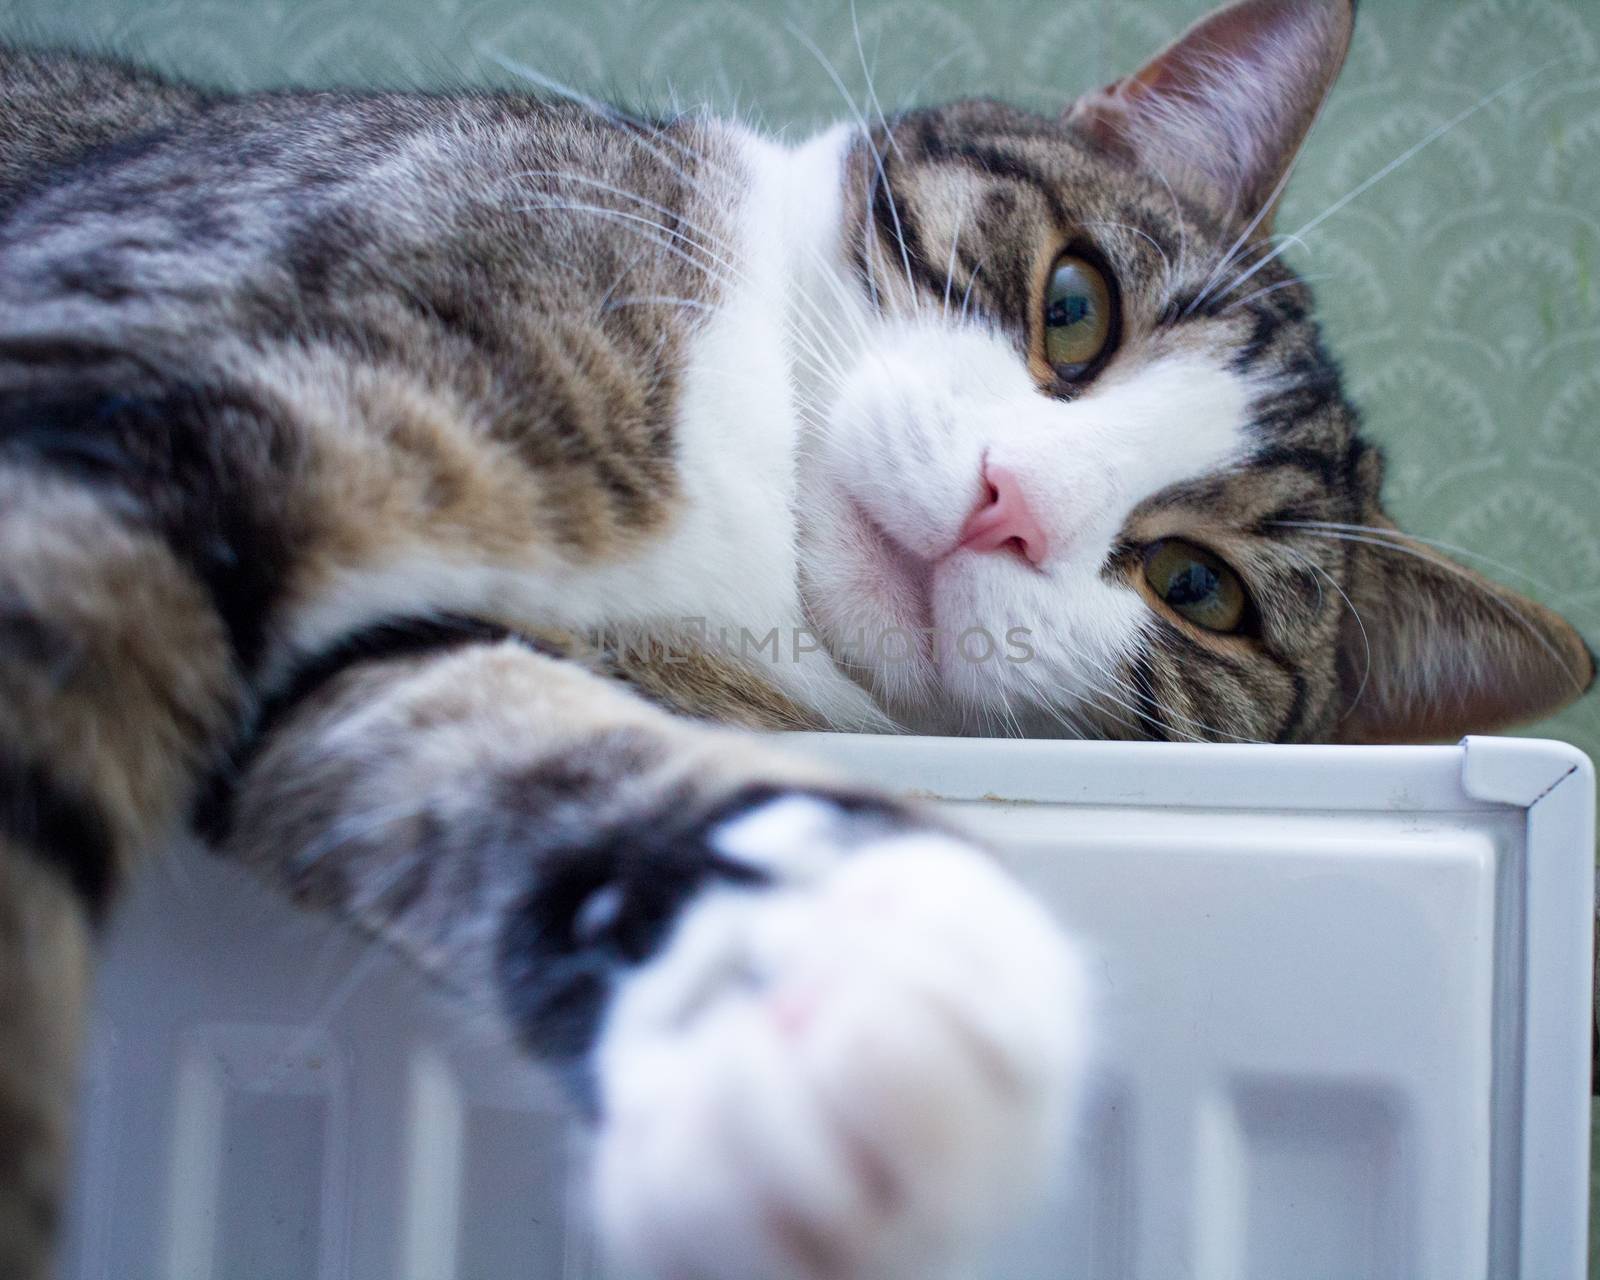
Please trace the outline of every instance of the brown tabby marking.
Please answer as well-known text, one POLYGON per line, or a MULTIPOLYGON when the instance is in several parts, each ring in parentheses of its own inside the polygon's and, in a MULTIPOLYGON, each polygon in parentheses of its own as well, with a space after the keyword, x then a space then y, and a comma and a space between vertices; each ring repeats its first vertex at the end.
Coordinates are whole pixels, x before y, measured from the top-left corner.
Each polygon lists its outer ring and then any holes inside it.
MULTIPOLYGON (((827 727, 826 716, 713 651, 597 652, 520 603, 507 580, 572 583, 672 534, 688 506, 677 415, 694 338, 730 286, 705 249, 728 241, 752 181, 730 127, 688 119, 656 124, 516 95, 312 92, 233 98, 190 89, 106 61, 0 50, 0 1276, 43 1280, 53 1247, 78 1029, 95 921, 134 868, 192 820, 303 900, 355 920, 503 1017, 534 1055, 582 1071, 612 991, 705 884, 757 884, 766 873, 721 857, 718 823, 797 792, 829 808, 839 829, 925 830, 926 822, 698 717, 753 727, 827 727), (617 889, 616 935, 579 936, 594 890, 617 889)), ((1353 10, 1341 0, 1243 0, 1132 76, 1051 119, 982 100, 905 113, 859 140, 846 157, 844 235, 863 289, 886 317, 960 308, 1036 358, 1040 260, 1081 241, 1114 270, 1125 334, 1105 379, 1130 378, 1163 353, 1190 351, 1226 364, 1256 388, 1248 459, 1150 497, 1131 514, 1101 575, 1137 584, 1139 547, 1167 535, 1204 538, 1270 601, 1258 636, 1216 636, 1163 611, 1109 679, 1125 697, 1083 707, 1083 727, 1108 736, 1295 741, 1443 735, 1559 706, 1594 680, 1593 658, 1559 618, 1450 565, 1324 536, 1338 525, 1382 526, 1379 455, 1363 444, 1302 286, 1279 260, 1238 278, 1263 250, 1275 184, 1343 57, 1353 10), (1278 68, 1280 121, 1208 81, 1215 47, 1272 24, 1310 28, 1316 57, 1278 68)), ((818 1272, 833 1267, 837 1243, 784 1220, 775 1228, 818 1272)))

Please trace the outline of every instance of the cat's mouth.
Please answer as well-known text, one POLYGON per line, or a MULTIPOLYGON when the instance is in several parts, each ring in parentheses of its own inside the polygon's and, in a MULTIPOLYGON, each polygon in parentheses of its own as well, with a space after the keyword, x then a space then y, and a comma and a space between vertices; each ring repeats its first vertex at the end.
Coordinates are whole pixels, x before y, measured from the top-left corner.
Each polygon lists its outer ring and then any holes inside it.
POLYGON ((863 540, 867 545, 861 577, 862 590, 879 610, 884 631, 895 628, 913 632, 918 651, 931 663, 933 652, 931 634, 934 628, 931 594, 933 573, 939 560, 931 561, 908 549, 858 501, 852 498, 849 505, 866 536, 863 540))
POLYGON ((973 554, 964 534, 932 558, 907 547, 859 501, 851 499, 853 513, 861 528, 863 554, 857 568, 857 587, 878 620, 875 630, 849 638, 884 662, 911 663, 928 676, 945 669, 940 654, 947 654, 958 635, 969 626, 969 621, 941 617, 936 604, 940 574, 961 571, 953 562, 973 554))

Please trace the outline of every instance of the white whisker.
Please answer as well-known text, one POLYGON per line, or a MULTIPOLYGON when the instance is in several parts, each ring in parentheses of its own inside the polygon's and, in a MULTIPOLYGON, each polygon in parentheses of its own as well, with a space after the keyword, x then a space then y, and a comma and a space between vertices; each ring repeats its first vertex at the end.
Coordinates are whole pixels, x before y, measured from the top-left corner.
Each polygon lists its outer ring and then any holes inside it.
MULTIPOLYGON (((1482 109, 1525 82, 1542 74, 1549 68, 1578 55, 1564 54, 1551 59, 1537 67, 1512 79, 1437 127, 1292 233, 1289 239, 1295 241, 1306 235, 1420 152, 1482 109)), ((1286 245, 1277 249, 1236 279, 1231 287, 1238 287, 1284 252, 1286 245)))

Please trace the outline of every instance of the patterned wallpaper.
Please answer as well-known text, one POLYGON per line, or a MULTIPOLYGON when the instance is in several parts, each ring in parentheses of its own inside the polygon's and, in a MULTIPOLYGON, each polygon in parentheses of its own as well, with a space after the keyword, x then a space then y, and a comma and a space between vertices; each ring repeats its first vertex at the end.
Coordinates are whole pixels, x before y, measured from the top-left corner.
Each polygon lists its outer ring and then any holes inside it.
MULTIPOLYGON (((1600 643, 1600 0, 1370 0, 1362 8, 1351 62, 1290 189, 1278 229, 1307 228, 1292 261, 1316 282, 1329 329, 1372 429, 1392 457, 1391 505, 1406 525, 1562 609, 1600 643)), ((0 0, 0 36, 114 48, 206 80, 244 87, 317 82, 510 83, 509 61, 566 84, 641 104, 710 101, 780 129, 801 130, 848 109, 843 93, 861 98, 866 66, 886 107, 979 90, 1045 106, 1130 68, 1208 7, 1206 0, 857 0, 855 26, 846 0, 0 0)), ((1600 754, 1600 696, 1540 728, 1600 754)))

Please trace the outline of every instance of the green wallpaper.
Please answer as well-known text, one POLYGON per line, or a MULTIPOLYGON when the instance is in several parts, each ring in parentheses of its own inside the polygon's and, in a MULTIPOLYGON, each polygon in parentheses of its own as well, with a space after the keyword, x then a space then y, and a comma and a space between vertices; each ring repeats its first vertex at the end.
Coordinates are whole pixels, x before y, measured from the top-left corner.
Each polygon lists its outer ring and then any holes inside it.
MULTIPOLYGON (((1349 66, 1290 190, 1278 229, 1308 228, 1293 260, 1316 281, 1331 334, 1372 428, 1392 455, 1392 506, 1405 524, 1560 608, 1600 640, 1600 0, 1367 0, 1349 66), (1367 178, 1400 160, 1392 172, 1325 217, 1367 178), (1408 150, 1448 124, 1450 128, 1408 160, 1408 150)), ((620 0, 0 0, 0 35, 115 48, 206 80, 241 86, 338 81, 437 85, 512 80, 502 60, 526 65, 555 80, 636 102, 709 101, 782 129, 803 129, 847 109, 834 77, 859 99, 867 63, 886 107, 978 90, 1049 105, 1132 66, 1208 6, 1196 0, 858 0, 859 53, 848 0, 620 0)), ((1600 755, 1600 699, 1592 699, 1542 728, 1600 755)))

